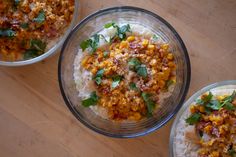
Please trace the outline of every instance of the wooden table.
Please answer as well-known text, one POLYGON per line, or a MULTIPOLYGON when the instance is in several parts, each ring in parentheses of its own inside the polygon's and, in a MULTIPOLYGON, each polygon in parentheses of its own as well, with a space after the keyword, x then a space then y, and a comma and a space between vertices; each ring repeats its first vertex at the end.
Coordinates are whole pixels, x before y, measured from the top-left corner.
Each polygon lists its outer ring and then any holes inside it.
MULTIPOLYGON (((168 146, 170 129, 172 121, 159 130, 146 136, 133 139, 115 139, 106 137, 98 134, 86 128, 74 118, 64 103, 59 90, 57 76, 57 68, 58 54, 54 56, 34 65, 14 68, 4 67, 0 67, 0 156, 5 157, 96 157, 142 157, 146 156, 151 157, 164 157, 168 156, 168 146)), ((192 79, 188 97, 201 88, 208 84, 219 81, 232 79, 236 79, 236 0, 146 0, 81 0, 81 17, 84 17, 93 12, 99 9, 112 6, 123 5, 131 5, 145 8, 156 13, 166 19, 177 31, 185 42, 190 56, 192 68, 192 79)))

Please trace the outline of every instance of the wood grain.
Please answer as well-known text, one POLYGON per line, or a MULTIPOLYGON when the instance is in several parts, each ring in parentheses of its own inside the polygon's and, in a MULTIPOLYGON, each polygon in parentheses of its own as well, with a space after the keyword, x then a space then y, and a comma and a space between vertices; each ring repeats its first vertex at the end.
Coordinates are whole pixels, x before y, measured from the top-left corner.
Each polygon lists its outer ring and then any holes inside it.
MULTIPOLYGON (((92 157, 96 156, 101 157, 141 157, 145 156, 154 157, 164 157, 168 156, 168 146, 170 129, 172 121, 159 130, 146 136, 133 139, 115 139, 102 136, 93 132, 86 128, 74 118, 63 102, 58 86, 57 73, 57 69, 58 53, 56 55, 36 64, 28 66, 14 68, 4 67, 0 67, 0 156, 3 157, 55 157, 92 157)), ((81 17, 84 17, 93 12, 102 8, 114 6, 128 5, 141 7, 152 11, 166 19, 177 31, 185 42, 190 56, 192 68, 192 76, 190 89, 188 95, 189 96, 204 86, 211 83, 224 80, 236 79, 236 7, 236 0, 230 0, 145 0, 147 1, 139 0, 81 0, 81 17)))

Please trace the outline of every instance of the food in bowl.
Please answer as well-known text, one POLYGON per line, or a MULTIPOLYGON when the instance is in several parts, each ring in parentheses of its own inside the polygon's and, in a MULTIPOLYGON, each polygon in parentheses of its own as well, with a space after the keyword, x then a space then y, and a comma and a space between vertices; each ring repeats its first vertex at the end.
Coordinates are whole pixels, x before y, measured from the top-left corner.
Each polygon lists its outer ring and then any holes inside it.
POLYGON ((234 157, 236 154, 236 90, 228 89, 220 89, 206 92, 198 98, 187 110, 180 118, 180 121, 176 129, 175 145, 176 149, 176 156, 203 157, 234 157))
POLYGON ((157 34, 143 26, 139 24, 119 23, 111 22, 104 25, 104 29, 97 33, 92 34, 90 38, 80 43, 80 48, 74 62, 74 78, 77 90, 79 92, 78 96, 82 99, 82 105, 85 107, 90 107, 95 113, 104 118, 117 121, 122 121, 126 120, 137 121, 150 116, 163 105, 163 100, 170 96, 176 81, 176 68, 175 59, 169 48, 169 43, 165 43, 158 38, 157 34))
POLYGON ((25 60, 29 59, 34 58, 43 54, 53 46, 60 38, 70 24, 71 23, 74 10, 75 0, 62 0, 58 1, 46 0, 2 0, 0 3, 0 53, 0 60, 5 61, 16 61, 25 60))

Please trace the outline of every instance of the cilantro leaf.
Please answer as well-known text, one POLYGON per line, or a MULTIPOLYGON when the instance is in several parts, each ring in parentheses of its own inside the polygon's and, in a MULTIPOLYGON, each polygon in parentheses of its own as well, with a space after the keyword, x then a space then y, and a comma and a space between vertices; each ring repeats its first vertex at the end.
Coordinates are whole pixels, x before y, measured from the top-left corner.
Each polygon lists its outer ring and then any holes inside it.
POLYGON ((199 121, 201 117, 200 113, 193 113, 193 114, 189 116, 186 120, 186 124, 187 123, 190 125, 196 124, 198 121, 199 123, 199 121))
POLYGON ((227 110, 232 111, 230 110, 235 110, 236 108, 232 103, 228 102, 226 104, 225 102, 224 108, 227 110))
POLYGON ((94 78, 93 77, 93 81, 94 79, 98 86, 99 85, 101 84, 103 75, 105 70, 104 69, 100 69, 96 74, 94 78))
POLYGON ((20 27, 24 29, 28 29, 29 28, 29 24, 27 23, 22 23, 21 22, 20 27))
POLYGON ((16 34, 16 32, 11 29, 0 29, 0 37, 14 37, 16 34))
POLYGON ((217 100, 211 100, 210 102, 206 104, 206 106, 214 110, 219 110, 222 106, 222 104, 217 100))
POLYGON ((87 48, 91 48, 93 53, 94 52, 97 50, 97 49, 100 38, 100 35, 98 34, 96 34, 92 36, 93 37, 87 40, 82 41, 80 45, 80 47, 81 47, 83 51, 87 48))
POLYGON ((126 32, 131 32, 131 29, 129 24, 125 25, 124 25, 120 27, 116 26, 117 30, 117 36, 122 40, 124 40, 126 37, 126 32))
POLYGON ((205 102, 201 99, 197 99, 196 102, 196 104, 203 105, 204 103, 205 102))
POLYGON ((232 94, 229 96, 223 99, 224 103, 226 100, 227 102, 231 102, 235 99, 236 95, 236 91, 234 90, 232 94))
POLYGON ((40 55, 42 54, 38 52, 40 51, 33 49, 28 49, 30 50, 26 50, 24 54, 24 58, 25 60, 34 58, 39 56, 40 55))
POLYGON ((30 49, 36 49, 36 50, 44 52, 46 48, 46 42, 44 42, 38 39, 31 39, 30 42, 30 49))
POLYGON ((236 151, 234 150, 232 149, 234 148, 232 148, 228 150, 228 154, 233 157, 236 155, 236 151))
POLYGON ((152 100, 151 100, 150 96, 151 98, 151 94, 145 92, 144 91, 141 95, 143 99, 144 100, 147 107, 148 112, 148 116, 152 116, 152 114, 154 110, 156 105, 154 101, 152 100))
POLYGON ((152 38, 155 42, 156 41, 160 38, 155 34, 152 36, 152 38))
POLYGON ((106 51, 103 53, 103 57, 106 58, 108 57, 109 53, 110 52, 106 51))
POLYGON ((141 65, 141 61, 140 63, 139 59, 135 58, 131 58, 128 62, 128 65, 132 67, 131 68, 141 65))
POLYGON ((147 77, 147 70, 145 65, 142 65, 137 68, 137 73, 138 75, 143 77, 147 77))
POLYGON ((96 105, 98 101, 99 97, 96 95, 96 91, 93 91, 90 95, 90 97, 84 100, 82 100, 82 104, 84 107, 88 107, 94 105, 96 105))
POLYGON ((132 81, 129 85, 129 88, 132 90, 137 90, 135 91, 139 90, 135 83, 133 82, 132 81))
POLYGON ((111 86, 112 88, 116 88, 119 84, 123 77, 118 75, 113 77, 113 81, 111 86))
POLYGON ((33 19, 33 21, 39 23, 43 23, 45 20, 45 12, 42 10, 41 10, 36 18, 33 19))
POLYGON ((203 99, 202 99, 205 103, 209 102, 212 98, 213 96, 211 92, 209 92, 209 93, 206 97, 205 95, 203 99))
POLYGON ((115 23, 113 22, 111 22, 106 24, 105 23, 104 28, 109 28, 115 25, 115 23))

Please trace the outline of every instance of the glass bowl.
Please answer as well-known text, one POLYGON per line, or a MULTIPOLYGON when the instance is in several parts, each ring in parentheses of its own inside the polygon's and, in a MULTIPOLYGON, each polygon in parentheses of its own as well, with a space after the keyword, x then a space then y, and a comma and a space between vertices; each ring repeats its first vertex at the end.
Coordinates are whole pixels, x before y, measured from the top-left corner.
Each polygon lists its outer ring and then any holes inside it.
POLYGON ((149 11, 140 8, 124 6, 122 7, 117 7, 100 10, 90 15, 81 21, 72 31, 66 40, 62 48, 59 60, 58 71, 59 83, 62 95, 67 106, 77 119, 89 128, 97 132, 111 137, 128 138, 144 135, 153 131, 161 127, 172 118, 182 105, 189 87, 190 79, 190 63, 188 54, 185 46, 181 38, 171 25, 157 15, 149 11), (164 103, 163 107, 152 117, 143 119, 137 122, 115 122, 102 118, 94 113, 90 108, 86 108, 81 105, 81 99, 77 96, 78 94, 73 77, 73 66, 74 60, 80 46, 80 42, 90 37, 94 32, 98 32, 103 29, 104 24, 112 21, 121 22, 133 24, 134 23, 142 25, 152 30, 160 36, 162 40, 170 43, 170 46, 176 59, 177 69, 177 82, 172 94, 164 103))
MULTIPOLYGON (((215 83, 207 86, 201 89, 191 96, 184 104, 181 108, 176 117, 172 125, 170 136, 169 149, 170 147, 170 156, 172 157, 176 157, 177 155, 176 150, 179 149, 175 147, 177 146, 176 141, 178 140, 176 137, 177 131, 177 127, 181 125, 179 124, 184 122, 183 121, 179 120, 187 117, 182 117, 182 115, 186 115, 187 112, 189 112, 189 106, 194 103, 194 101, 200 97, 203 94, 209 91, 214 92, 214 91, 218 91, 217 93, 221 92, 219 90, 225 89, 222 92, 222 94, 226 94, 224 93, 227 92, 227 94, 231 94, 233 90, 236 90, 236 80, 230 80, 228 81, 224 81, 215 83)), ((179 128, 182 129, 182 128, 183 127, 179 128)), ((181 154, 180 156, 182 156, 181 154)))
POLYGON ((65 40, 75 25, 76 25, 78 16, 79 16, 79 1, 77 0, 75 0, 75 7, 73 17, 71 22, 69 26, 64 33, 58 40, 55 45, 51 47, 48 51, 41 55, 37 57, 31 59, 19 61, 12 61, 14 62, 8 61, 1 61, 0 59, 0 65, 7 66, 20 66, 32 64, 40 61, 50 56, 59 50, 62 46, 65 40))

